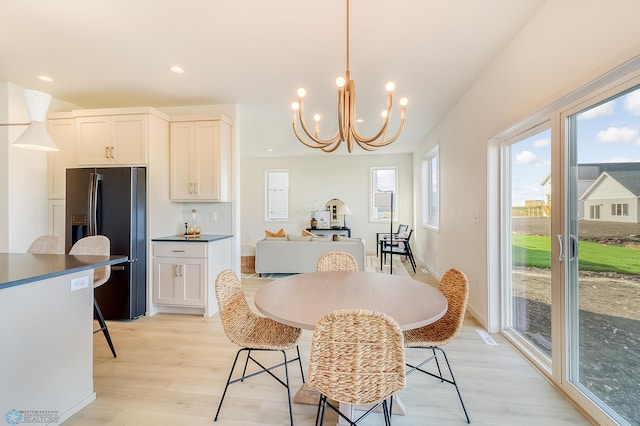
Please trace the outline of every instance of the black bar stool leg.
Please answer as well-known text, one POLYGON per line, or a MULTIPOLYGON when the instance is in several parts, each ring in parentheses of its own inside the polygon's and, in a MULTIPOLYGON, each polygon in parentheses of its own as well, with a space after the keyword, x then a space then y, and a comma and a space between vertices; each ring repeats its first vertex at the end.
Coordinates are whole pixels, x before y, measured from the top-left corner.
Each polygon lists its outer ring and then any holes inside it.
POLYGON ((94 331, 94 334, 98 332, 103 332, 104 335, 110 348, 114 358, 117 357, 107 326, 102 313, 96 300, 94 296, 94 308, 100 327, 99 329, 94 331))

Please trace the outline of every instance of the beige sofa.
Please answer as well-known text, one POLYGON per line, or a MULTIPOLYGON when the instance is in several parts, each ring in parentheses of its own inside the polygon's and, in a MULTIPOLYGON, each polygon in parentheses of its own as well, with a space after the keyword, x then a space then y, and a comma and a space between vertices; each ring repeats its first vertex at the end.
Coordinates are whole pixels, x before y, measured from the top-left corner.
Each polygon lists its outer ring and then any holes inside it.
POLYGON ((365 242, 361 239, 342 239, 338 241, 333 241, 329 238, 310 238, 306 240, 290 241, 285 237, 280 239, 274 238, 264 239, 257 242, 256 247, 255 272, 260 274, 271 273, 296 273, 315 272, 317 262, 320 256, 328 252, 339 251, 350 253, 356 260, 359 270, 365 270, 365 242))

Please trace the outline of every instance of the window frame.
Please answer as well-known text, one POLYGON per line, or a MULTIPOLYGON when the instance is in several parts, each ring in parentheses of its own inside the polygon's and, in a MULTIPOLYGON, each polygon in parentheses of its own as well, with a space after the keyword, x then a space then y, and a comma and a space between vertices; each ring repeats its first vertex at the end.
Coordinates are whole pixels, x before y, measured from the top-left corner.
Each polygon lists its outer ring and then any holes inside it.
MULTIPOLYGON (((269 169, 265 171, 265 185, 264 204, 265 208, 264 213, 265 221, 270 222, 282 222, 290 220, 290 173, 288 169, 269 169), (271 185, 271 175, 275 176, 277 174, 282 174, 286 174, 286 197, 285 199, 286 207, 284 208, 280 206, 278 210, 286 210, 285 216, 272 216, 272 208, 271 208, 273 201, 271 197, 272 188, 271 185)), ((277 191, 277 188, 272 189, 277 191)))
POLYGON ((388 167, 382 166, 380 167, 372 167, 370 171, 370 198, 369 221, 373 223, 383 223, 389 221, 389 217, 383 215, 380 218, 380 214, 377 212, 376 199, 376 194, 383 192, 393 191, 393 196, 394 194, 392 217, 395 222, 398 216, 398 172, 397 167, 390 166, 388 167), (394 189, 387 189, 387 187, 382 188, 382 192, 378 181, 377 173, 384 170, 393 171, 394 179, 394 189))
POLYGON ((439 145, 436 145, 433 149, 423 156, 421 165, 422 209, 422 223, 423 227, 434 230, 439 230, 440 206, 440 176, 439 153, 439 145), (432 217, 432 200, 436 199, 436 207, 435 218, 432 217), (435 178, 435 190, 434 187, 434 167, 433 165, 434 159, 436 163, 435 178))

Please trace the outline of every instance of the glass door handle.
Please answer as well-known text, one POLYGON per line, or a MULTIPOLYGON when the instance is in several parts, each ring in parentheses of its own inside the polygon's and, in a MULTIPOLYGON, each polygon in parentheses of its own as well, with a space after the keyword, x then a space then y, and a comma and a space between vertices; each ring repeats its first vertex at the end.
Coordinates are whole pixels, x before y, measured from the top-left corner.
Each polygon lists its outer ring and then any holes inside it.
POLYGON ((564 253, 563 238, 562 234, 557 234, 557 238, 559 242, 559 248, 560 248, 559 252, 558 261, 560 261, 560 262, 564 261, 565 255, 564 253))
POLYGON ((570 233, 569 238, 571 243, 570 248, 570 254, 569 261, 574 261, 578 256, 578 237, 570 233))

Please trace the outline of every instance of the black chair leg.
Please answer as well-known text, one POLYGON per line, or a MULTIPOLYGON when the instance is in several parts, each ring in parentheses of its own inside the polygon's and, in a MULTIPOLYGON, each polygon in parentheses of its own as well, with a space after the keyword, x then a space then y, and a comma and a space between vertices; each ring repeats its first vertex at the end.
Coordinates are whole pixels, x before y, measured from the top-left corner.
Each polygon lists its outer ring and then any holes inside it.
POLYGON ((104 335, 110 348, 114 358, 117 357, 106 323, 103 315, 94 296, 94 310, 96 314, 98 322, 99 322, 100 328, 94 331, 94 334, 102 331, 104 335))
POLYGON ((462 406, 467 422, 467 423, 471 423, 465 406, 460 392, 451 367, 446 354, 444 350, 438 347, 434 348, 438 350, 444 355, 445 360, 451 376, 451 381, 455 388, 462 406))

